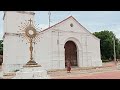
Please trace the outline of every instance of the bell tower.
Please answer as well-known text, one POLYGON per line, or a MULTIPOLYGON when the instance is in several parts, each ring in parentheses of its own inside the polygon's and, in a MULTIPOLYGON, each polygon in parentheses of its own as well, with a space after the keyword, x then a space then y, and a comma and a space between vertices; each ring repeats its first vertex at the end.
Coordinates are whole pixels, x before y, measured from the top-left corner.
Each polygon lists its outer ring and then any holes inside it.
POLYGON ((35 13, 32 11, 4 11, 4 17, 3 15, 4 25, 4 34, 5 32, 8 33, 18 33, 16 32, 20 30, 19 29, 18 26, 21 25, 22 22, 25 22, 25 20, 29 20, 31 18, 34 22, 34 17, 35 13))
POLYGON ((25 62, 26 62, 25 60, 27 60, 26 58, 30 57, 27 54, 28 51, 26 51, 26 48, 28 48, 26 44, 25 46, 23 41, 23 43, 21 43, 22 41, 19 36, 20 35, 16 35, 19 34, 20 30, 20 27, 17 26, 23 26, 26 21, 30 20, 30 19, 34 21, 34 17, 35 13, 32 11, 4 11, 3 22, 4 20, 4 28, 3 35, 4 33, 3 42, 4 45, 3 50, 3 62, 4 70, 5 72, 10 71, 17 70, 15 69, 20 68, 17 65, 21 64, 25 62), (24 60, 24 62, 22 62, 23 58, 24 60))

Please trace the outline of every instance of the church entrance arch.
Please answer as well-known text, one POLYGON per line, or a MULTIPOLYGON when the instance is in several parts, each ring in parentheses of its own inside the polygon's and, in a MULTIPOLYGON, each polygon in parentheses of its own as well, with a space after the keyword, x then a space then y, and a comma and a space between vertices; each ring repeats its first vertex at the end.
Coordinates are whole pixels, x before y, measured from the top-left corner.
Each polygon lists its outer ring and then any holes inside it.
POLYGON ((77 48, 76 44, 72 41, 67 41, 64 46, 65 50, 65 66, 66 66, 68 61, 70 61, 72 67, 73 66, 78 66, 77 61, 77 48))

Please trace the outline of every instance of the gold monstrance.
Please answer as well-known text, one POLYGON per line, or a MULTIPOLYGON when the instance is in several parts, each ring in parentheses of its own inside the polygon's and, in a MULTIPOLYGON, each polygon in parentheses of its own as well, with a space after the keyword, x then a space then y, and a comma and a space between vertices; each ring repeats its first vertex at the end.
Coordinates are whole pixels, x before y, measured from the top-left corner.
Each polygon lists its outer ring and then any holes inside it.
POLYGON ((39 63, 36 63, 33 59, 33 48, 32 44, 36 42, 33 42, 34 39, 36 39, 36 37, 38 34, 38 33, 35 28, 32 24, 32 20, 30 20, 32 19, 28 20, 29 22, 29 26, 28 24, 26 28, 24 28, 23 32, 24 30, 24 35, 30 44, 29 51, 30 49, 30 59, 25 66, 31 66, 29 67, 34 66, 41 66, 37 64, 39 63))

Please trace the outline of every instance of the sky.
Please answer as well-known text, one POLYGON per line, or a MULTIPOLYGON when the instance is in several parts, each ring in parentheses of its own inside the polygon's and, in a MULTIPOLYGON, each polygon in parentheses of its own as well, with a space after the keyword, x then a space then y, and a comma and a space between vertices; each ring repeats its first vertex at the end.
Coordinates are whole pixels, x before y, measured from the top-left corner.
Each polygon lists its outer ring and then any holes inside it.
MULTIPOLYGON (((56 23, 61 21, 72 15, 74 18, 88 30, 92 33, 95 32, 97 32, 105 30, 113 31, 113 33, 117 36, 115 37, 120 38, 120 11, 51 11, 51 25, 57 24, 56 23)), ((35 11, 35 20, 36 24, 40 24, 37 26, 42 30, 48 27, 49 25, 49 21, 48 23, 49 18, 48 11, 35 11)), ((0 39, 2 39, 3 35, 3 11, 0 11, 0 39)))

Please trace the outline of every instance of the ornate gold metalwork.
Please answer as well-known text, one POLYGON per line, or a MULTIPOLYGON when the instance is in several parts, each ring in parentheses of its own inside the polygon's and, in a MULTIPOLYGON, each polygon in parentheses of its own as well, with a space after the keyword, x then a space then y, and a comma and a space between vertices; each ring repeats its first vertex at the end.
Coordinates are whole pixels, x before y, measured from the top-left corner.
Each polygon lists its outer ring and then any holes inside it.
POLYGON ((30 59, 27 63, 26 65, 37 65, 37 64, 33 59, 33 53, 32 55, 33 49, 33 45, 32 47, 33 40, 36 36, 36 29, 33 27, 31 25, 32 20, 30 18, 29 22, 30 20, 30 25, 29 26, 25 28, 25 35, 28 37, 30 45, 29 49, 30 51, 30 59))
POLYGON ((32 42, 33 44, 32 39, 31 37, 30 39, 30 48, 29 46, 30 54, 30 61, 26 63, 28 64, 25 65, 37 65, 37 64, 33 59, 33 54, 32 56, 33 49, 32 42))
MULTIPOLYGON (((31 19, 27 21, 29 21, 29 24, 26 25, 25 23, 26 27, 21 27, 25 29, 21 30, 24 31, 25 38, 26 38, 30 45, 29 49, 30 53, 30 59, 25 66, 26 67, 31 67, 42 66, 37 64, 39 63, 36 63, 33 59, 33 48, 32 44, 36 42, 33 42, 33 40, 35 40, 38 35, 38 31, 37 33, 35 26, 34 28, 34 25, 32 25, 32 20, 31 19)), ((19 27, 20 27, 20 26, 19 25, 19 27)))
POLYGON ((29 26, 25 29, 25 33, 28 38, 35 38, 36 36, 36 29, 30 26, 29 26))

